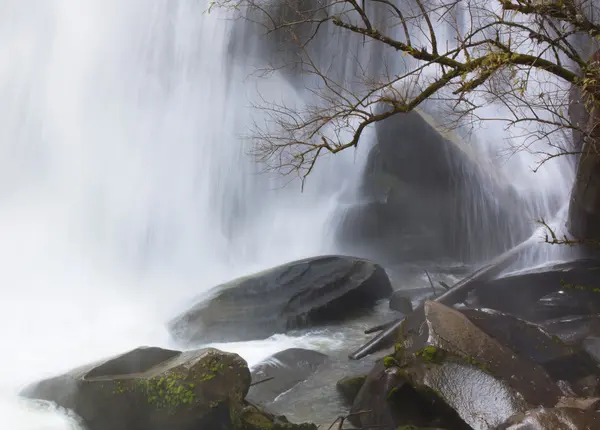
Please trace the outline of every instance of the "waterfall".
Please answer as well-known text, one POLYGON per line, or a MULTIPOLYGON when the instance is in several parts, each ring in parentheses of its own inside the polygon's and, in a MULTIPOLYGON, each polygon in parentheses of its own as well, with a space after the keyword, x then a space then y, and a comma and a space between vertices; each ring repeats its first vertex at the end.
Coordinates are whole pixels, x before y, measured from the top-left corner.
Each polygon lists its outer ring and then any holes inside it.
MULTIPOLYGON (((4 263, 0 277, 4 292, 0 307, 0 321, 6 353, 0 373, 0 425, 9 430, 65 429, 70 427, 48 411, 33 412, 13 399, 21 385, 97 358, 144 344, 169 344, 162 324, 179 303, 221 281, 273 265, 330 250, 327 224, 338 188, 317 183, 319 175, 353 175, 353 154, 331 160, 301 192, 297 181, 285 186, 290 179, 261 173, 240 137, 251 120, 248 107, 255 87, 247 78, 250 70, 226 64, 227 40, 231 24, 217 14, 206 15, 207 2, 158 0, 106 1, 57 0, 34 7, 15 0, 2 0, 0 51, 0 250, 4 263)), ((295 89, 278 77, 260 83, 262 94, 294 94, 295 89)))
MULTIPOLYGON (((301 103, 308 94, 291 77, 277 73, 266 79, 252 76, 252 61, 245 61, 239 50, 254 52, 256 39, 247 38, 248 46, 240 45, 234 23, 219 11, 207 15, 208 2, 193 0, 57 0, 32 3, 15 0, 0 0, 0 199, 0 253, 3 263, 0 276, 4 296, 0 302, 0 326, 5 349, 0 368, 0 425, 7 430, 77 430, 77 423, 67 415, 18 401, 15 394, 25 384, 91 360, 146 344, 170 346, 162 323, 192 295, 237 276, 297 258, 331 252, 346 252, 336 245, 335 232, 340 215, 339 202, 360 184, 363 165, 375 135, 369 130, 359 148, 322 159, 301 193, 298 179, 261 172, 262 167, 248 156, 249 143, 240 138, 256 118, 249 107, 258 95, 301 103)), ((517 156, 502 167, 524 194, 538 192, 548 196, 568 180, 561 164, 534 175, 527 171, 531 160, 517 156)), ((297 341, 280 335, 273 342, 259 343, 251 362, 297 341)), ((322 52, 361 42, 338 34, 322 52)), ((365 61, 382 56, 392 57, 390 50, 364 50, 365 61)), ((346 57, 340 73, 353 73, 353 62, 346 57)), ((502 136, 502 131, 489 127, 478 136, 502 136)), ((478 139, 492 144, 486 149, 493 153, 495 139, 478 139)))

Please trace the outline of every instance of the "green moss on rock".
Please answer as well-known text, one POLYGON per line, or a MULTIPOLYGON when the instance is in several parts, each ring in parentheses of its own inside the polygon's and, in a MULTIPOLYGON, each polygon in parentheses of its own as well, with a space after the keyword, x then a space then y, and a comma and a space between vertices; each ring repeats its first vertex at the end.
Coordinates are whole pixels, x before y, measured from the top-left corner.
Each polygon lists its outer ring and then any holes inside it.
POLYGON ((241 411, 239 415, 239 420, 233 423, 235 430, 317 430, 317 426, 309 423, 296 424, 288 422, 284 417, 276 417, 256 406, 246 406, 241 411))
POLYGON ((366 374, 361 376, 347 377, 342 379, 336 383, 336 389, 340 394, 347 404, 351 405, 354 401, 360 390, 364 384, 367 378, 366 374))
POLYGON ((388 357, 384 357, 383 362, 385 368, 389 368, 398 366, 398 364, 396 360, 393 356, 386 356, 388 357))
POLYGON ((443 351, 434 346, 430 345, 426 346, 415 353, 415 356, 420 358, 424 361, 429 362, 439 363, 443 361, 446 355, 443 351))

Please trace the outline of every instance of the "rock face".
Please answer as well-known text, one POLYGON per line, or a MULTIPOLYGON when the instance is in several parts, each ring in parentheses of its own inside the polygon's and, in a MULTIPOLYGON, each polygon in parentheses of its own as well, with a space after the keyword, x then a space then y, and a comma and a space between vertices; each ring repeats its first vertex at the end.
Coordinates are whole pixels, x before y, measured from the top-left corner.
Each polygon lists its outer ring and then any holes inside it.
POLYGON ((530 235, 534 227, 523 220, 535 219, 531 209, 518 196, 514 189, 489 172, 495 172, 494 167, 476 158, 470 149, 453 138, 437 131, 431 118, 419 111, 394 116, 376 124, 377 143, 371 150, 368 156, 358 205, 348 208, 338 234, 338 241, 356 252, 386 264, 401 264, 409 261, 446 259, 465 262, 478 262, 499 254, 530 235))
MULTIPOLYGON (((596 126, 599 118, 597 112, 590 114, 581 103, 577 104, 578 100, 587 98, 590 94, 578 94, 574 89, 571 99, 571 113, 577 122, 588 121, 583 124, 584 131, 590 136, 581 143, 581 134, 574 134, 574 139, 579 139, 576 143, 580 148, 581 153, 578 160, 576 176, 572 190, 567 224, 569 232, 577 239, 596 242, 600 240, 600 156, 598 151, 600 146, 600 135, 596 126)), ((588 64, 598 67, 600 63, 600 51, 595 51, 588 60, 588 64)), ((589 88, 590 93, 598 93, 598 86, 589 88)), ((593 246, 593 250, 597 252, 597 246, 593 246)), ((591 45, 587 44, 590 49, 591 45)))
POLYGON ((276 333, 284 333, 292 329, 306 328, 343 320, 371 308, 378 300, 389 297, 393 290, 383 267, 366 260, 340 256, 322 256, 293 262, 233 281, 215 288, 211 299, 200 303, 169 323, 169 327, 175 338, 189 342, 238 341, 265 338, 276 333))
POLYGON ((582 348, 569 345, 546 332, 542 327, 507 314, 492 310, 467 309, 461 311, 469 320, 488 335, 520 356, 541 366, 555 382, 560 381, 566 381, 576 385, 582 379, 591 375, 595 376, 599 373, 594 359, 582 348))
POLYGON ((78 414, 84 421, 90 430, 139 430, 165 428, 177 430, 190 430, 200 428, 215 428, 232 429, 237 428, 233 420, 243 410, 243 402, 250 384, 250 373, 245 362, 239 356, 210 349, 184 352, 154 348, 139 348, 110 359, 78 368, 64 375, 39 382, 28 388, 22 393, 26 397, 51 401, 78 414))
MULTIPOLYGON (((568 228, 570 233, 577 239, 596 241, 600 241, 600 155, 598 155, 598 148, 600 140, 600 134, 596 133, 593 138, 583 144, 581 157, 579 159, 575 182, 572 190, 569 208, 568 228)), ((597 121, 595 117, 590 120, 597 121)))
POLYGON ((252 378, 253 382, 258 384, 251 387, 247 397, 253 404, 265 405, 274 400, 279 395, 289 390, 299 383, 305 380, 315 372, 319 366, 328 359, 327 355, 315 351, 296 348, 292 348, 277 353, 263 361, 252 369, 252 378), (265 381, 270 378, 271 380, 265 381))
POLYGON ((540 409, 531 410, 524 413, 520 413, 511 418, 505 423, 497 427, 496 430, 546 430, 553 429, 590 430, 600 428, 600 414, 575 408, 558 408, 550 409, 538 408, 540 409))
POLYGON ((582 398, 595 395, 594 389, 588 389, 598 375, 598 368, 584 351, 567 345, 535 324, 493 310, 471 309, 457 310, 436 302, 426 301, 420 323, 410 320, 414 313, 406 320, 394 354, 383 359, 374 367, 361 388, 352 406, 352 412, 371 411, 353 417, 353 424, 359 427, 379 426, 388 430, 409 426, 486 430, 500 426, 512 417, 536 408, 580 407, 588 409, 598 404, 598 398, 582 398))
POLYGON ((476 288, 473 299, 478 306, 491 308, 518 316, 531 321, 540 322, 550 319, 575 315, 600 314, 600 260, 594 259, 585 259, 577 261, 565 263, 504 277, 483 283, 476 288), (518 294, 519 300, 513 300, 518 294), (559 295, 554 294, 561 291, 559 295))
POLYGON ((141 347, 115 357, 77 368, 66 374, 39 382, 25 389, 21 395, 29 398, 50 401, 75 412, 83 421, 89 430, 157 430, 167 428, 173 430, 196 430, 200 428, 230 430, 257 430, 267 428, 280 429, 316 430, 316 426, 305 424, 296 426, 280 420, 282 424, 276 424, 275 417, 257 408, 249 408, 244 399, 249 390, 251 377, 246 362, 236 354, 222 352, 215 349, 206 349, 182 352, 152 347, 141 347))
POLYGON ((366 376, 355 376, 353 377, 345 377, 340 380, 336 383, 336 388, 338 392, 346 404, 352 405, 365 382, 367 378, 366 376))
POLYGON ((429 335, 428 343, 465 359, 484 364, 490 373, 510 387, 528 404, 537 405, 552 406, 556 404, 561 394, 560 390, 543 368, 532 361, 520 356, 479 328, 462 313, 437 302, 427 301, 425 305, 425 312, 429 335))
POLYGON ((410 314, 413 310, 412 302, 409 298, 405 296, 402 290, 397 290, 391 295, 389 303, 390 309, 400 312, 406 315, 410 314))

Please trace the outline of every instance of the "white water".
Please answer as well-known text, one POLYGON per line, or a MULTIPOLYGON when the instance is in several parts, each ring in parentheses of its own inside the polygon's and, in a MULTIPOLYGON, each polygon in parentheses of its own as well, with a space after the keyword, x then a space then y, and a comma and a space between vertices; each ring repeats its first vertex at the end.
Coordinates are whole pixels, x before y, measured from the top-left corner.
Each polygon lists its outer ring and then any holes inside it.
MULTIPOLYGON (((11 430, 55 430, 71 428, 68 420, 53 412, 36 411, 18 401, 16 393, 25 384, 80 364, 142 345, 170 345, 162 324, 189 296, 235 276, 296 258, 327 251, 325 225, 332 206, 331 191, 308 188, 302 195, 297 184, 281 190, 281 185, 256 176, 236 135, 244 129, 249 90, 242 86, 242 70, 228 87, 222 60, 228 23, 204 15, 204 2, 155 0, 106 1, 64 0, 36 3, 2 0, 0 19, 0 251, 1 271, 0 330, 4 351, 0 360, 0 428, 11 430)), ((223 347, 240 352, 251 364, 285 347, 326 341, 315 336, 310 339, 279 337, 265 341, 223 347)), ((272 79, 262 91, 288 91, 282 82, 272 79)))
MULTIPOLYGON (((319 180, 343 177, 348 182, 358 173, 351 153, 323 163, 301 195, 297 184, 281 190, 280 184, 258 175, 236 137, 249 121, 246 106, 254 90, 252 82, 241 83, 247 71, 226 69, 223 60, 228 23, 203 13, 207 6, 201 1, 143 0, 56 0, 34 4, 17 0, 0 0, 0 274, 0 332, 4 350, 0 362, 0 428, 10 430, 65 430, 77 425, 59 412, 33 409, 15 396, 23 385, 89 361, 142 345, 171 346, 162 324, 195 293, 236 276, 296 258, 331 251, 329 218, 334 212, 339 181, 319 180)), ((240 352, 251 364, 281 349, 299 345, 321 347, 338 341, 318 336, 299 338, 277 336, 267 340, 219 347, 240 352)), ((291 88, 276 76, 261 84, 263 95, 293 94, 291 88)))

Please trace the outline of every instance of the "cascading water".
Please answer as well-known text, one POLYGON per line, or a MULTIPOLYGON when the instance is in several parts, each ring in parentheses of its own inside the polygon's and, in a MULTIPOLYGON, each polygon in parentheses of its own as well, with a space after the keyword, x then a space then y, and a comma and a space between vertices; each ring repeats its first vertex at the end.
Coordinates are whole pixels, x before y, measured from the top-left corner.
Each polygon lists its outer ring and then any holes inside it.
MULTIPOLYGON (((238 138, 248 122, 249 91, 243 86, 247 71, 225 68, 224 57, 229 23, 206 13, 207 3, 194 1, 60 1, 33 6, 10 0, 1 2, 0 79, 1 164, 0 221, 4 297, 0 305, 0 322, 6 351, 0 372, 0 426, 10 430, 67 429, 68 423, 47 412, 34 412, 16 403, 16 393, 23 384, 95 359, 144 344, 168 345, 162 326, 180 302, 221 281, 288 260, 327 251, 324 223, 332 206, 331 189, 307 186, 305 193, 261 175, 238 138)), ((296 341, 283 339, 246 348, 245 358, 252 362, 296 341)), ((294 91, 281 80, 273 79, 262 88, 264 93, 294 91)))
MULTIPOLYGON (((0 249, 3 265, 0 275, 4 290, 0 308, 0 326, 5 349, 0 368, 0 426, 12 430, 63 430, 77 427, 75 421, 53 411, 41 410, 17 400, 16 394, 22 385, 97 358, 146 344, 170 346, 163 323, 191 296, 236 276, 301 257, 336 251, 332 237, 341 182, 351 188, 357 182, 367 146, 322 160, 301 194, 298 186, 282 187, 286 179, 262 174, 238 138, 250 124, 249 105, 258 90, 263 97, 299 97, 299 89, 277 74, 264 81, 247 78, 252 69, 231 61, 230 23, 218 13, 205 14, 209 2, 154 0, 103 1, 59 0, 32 5, 18 0, 1 0, 0 38, 0 249)), ((224 347, 239 351, 251 363, 288 346, 341 340, 313 336, 298 338, 280 336, 264 341, 224 347)), ((544 177, 530 188, 551 189, 544 177)))

